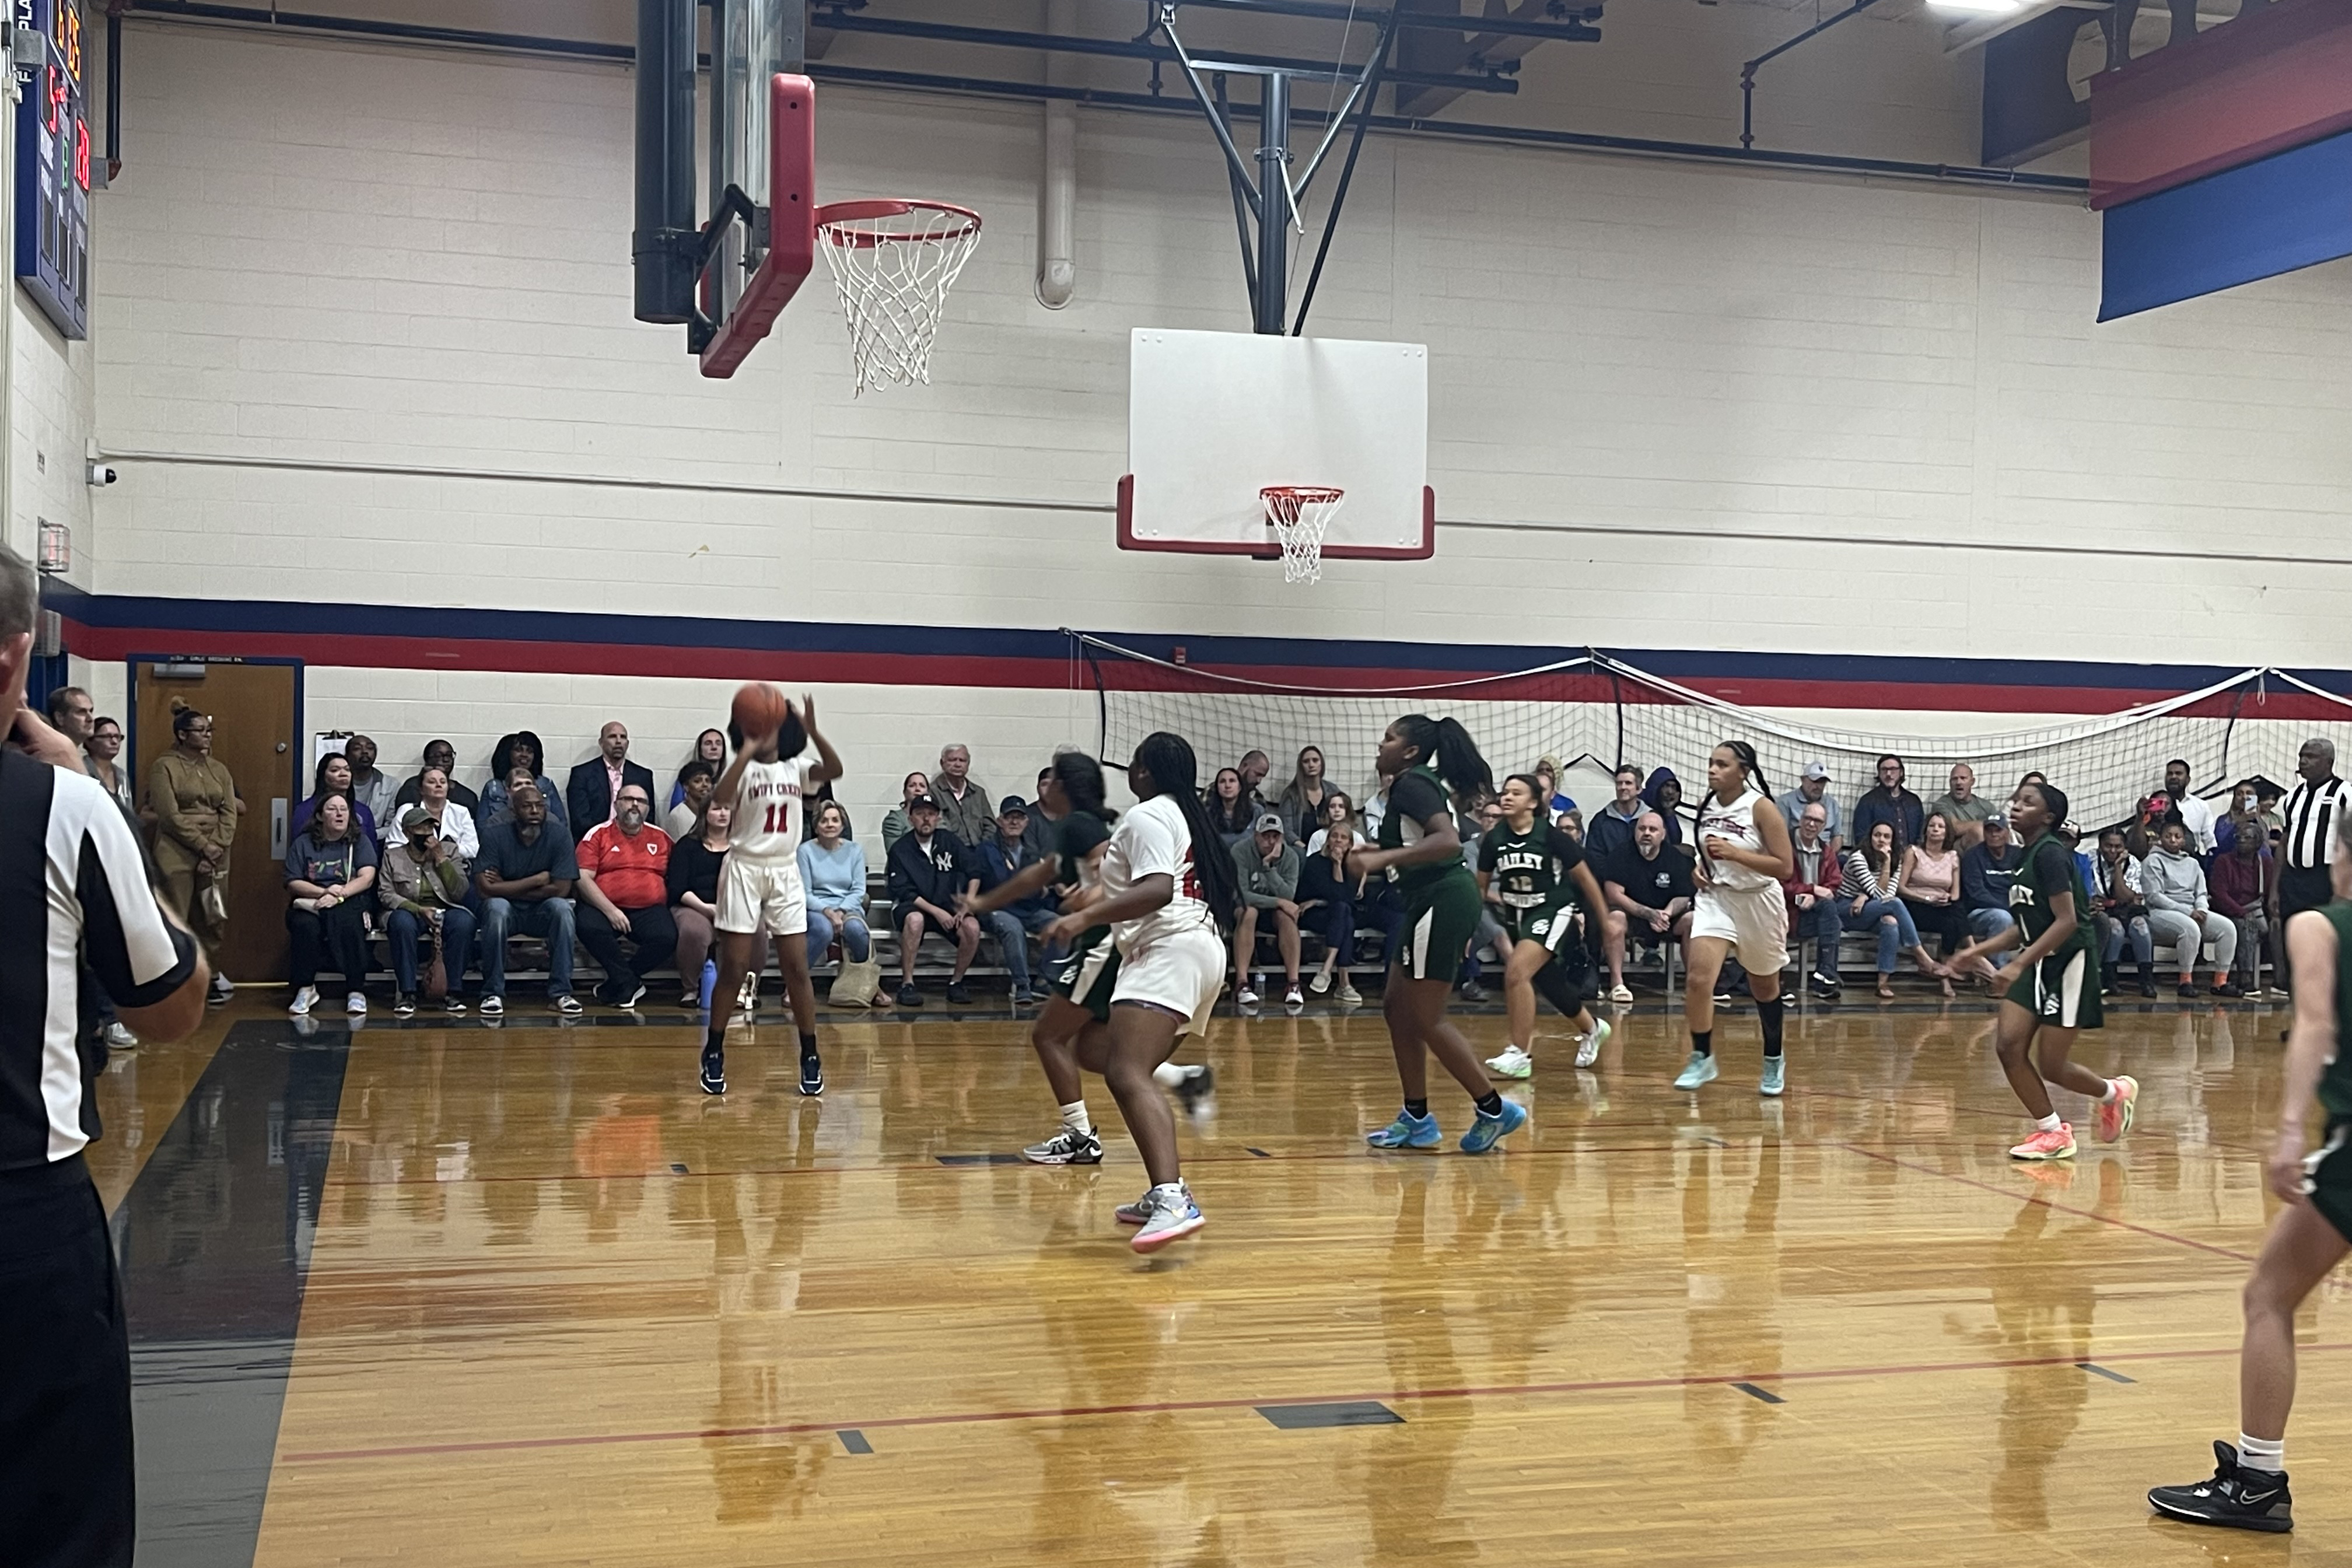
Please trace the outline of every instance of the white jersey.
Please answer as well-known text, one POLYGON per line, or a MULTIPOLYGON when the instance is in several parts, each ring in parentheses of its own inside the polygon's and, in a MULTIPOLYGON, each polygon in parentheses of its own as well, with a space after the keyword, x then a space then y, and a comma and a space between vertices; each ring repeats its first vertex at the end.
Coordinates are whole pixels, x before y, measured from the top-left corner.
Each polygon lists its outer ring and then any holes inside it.
POLYGON ((749 761, 739 779, 730 830, 731 858, 761 860, 795 860, 801 843, 803 796, 809 787, 809 776, 817 765, 815 759, 806 756, 768 763, 749 761))
POLYGON ((1158 910, 1113 926, 1114 942, 1122 956, 1129 955, 1177 932, 1205 930, 1216 935, 1215 921, 1203 899, 1195 869, 1192 833, 1179 805, 1165 795, 1149 799, 1123 816, 1114 828, 1101 860, 1101 885, 1106 897, 1117 897, 1148 876, 1165 873, 1174 880, 1171 900, 1158 910))
POLYGON ((1706 841, 1709 837, 1724 839, 1743 848, 1762 853, 1765 847, 1755 822, 1758 805, 1771 805, 1770 798, 1750 786, 1729 806, 1719 804, 1710 790, 1700 803, 1695 837, 1698 853, 1706 863, 1707 873, 1724 891, 1753 893, 1779 886, 1773 877, 1751 868, 1706 856, 1706 841))

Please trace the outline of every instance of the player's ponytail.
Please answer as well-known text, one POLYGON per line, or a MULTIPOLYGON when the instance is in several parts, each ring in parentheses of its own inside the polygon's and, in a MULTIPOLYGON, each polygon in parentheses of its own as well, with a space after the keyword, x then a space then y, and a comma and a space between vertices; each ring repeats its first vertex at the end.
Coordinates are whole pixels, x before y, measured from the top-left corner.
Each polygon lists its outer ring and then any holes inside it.
POLYGON ((1072 812, 1095 816, 1106 823, 1115 822, 1117 814, 1105 806, 1107 789, 1104 773, 1098 762, 1089 755, 1074 750, 1056 753, 1050 767, 1072 812))
POLYGON ((1192 840, 1193 871, 1204 900, 1221 931, 1230 934, 1237 920, 1240 893, 1238 875, 1232 855, 1212 826, 1197 787, 1197 765, 1193 751, 1184 738, 1164 731, 1149 735, 1138 747, 1133 759, 1150 774, 1155 795, 1173 800, 1183 816, 1192 840))
POLYGON ((1721 742, 1722 747, 1732 752, 1744 769, 1750 787, 1769 796, 1770 792, 1754 746, 1747 741, 1733 739, 1721 742))
MULTIPOLYGON (((1430 765, 1448 783, 1460 804, 1476 803, 1496 795, 1491 771, 1465 728, 1454 718, 1433 719, 1422 714, 1409 714, 1395 721, 1402 740, 1421 752, 1417 761, 1430 765)), ((1549 801, 1542 803, 1548 812, 1549 801)))

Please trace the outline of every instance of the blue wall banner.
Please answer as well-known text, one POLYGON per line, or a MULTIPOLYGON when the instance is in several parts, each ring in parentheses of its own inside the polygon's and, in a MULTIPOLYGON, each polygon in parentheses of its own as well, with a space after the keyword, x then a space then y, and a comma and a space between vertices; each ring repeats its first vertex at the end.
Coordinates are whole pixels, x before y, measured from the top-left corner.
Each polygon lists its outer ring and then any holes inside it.
POLYGON ((2104 213, 2102 322, 2352 254, 2352 131, 2115 207, 2104 213))

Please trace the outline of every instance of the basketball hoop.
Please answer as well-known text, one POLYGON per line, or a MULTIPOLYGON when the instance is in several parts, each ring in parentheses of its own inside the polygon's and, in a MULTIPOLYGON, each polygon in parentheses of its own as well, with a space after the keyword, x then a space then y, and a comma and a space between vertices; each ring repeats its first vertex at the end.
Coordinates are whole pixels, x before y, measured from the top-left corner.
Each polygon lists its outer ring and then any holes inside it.
POLYGON ((1286 582, 1318 582, 1322 546, 1328 525, 1341 509, 1346 491, 1339 488, 1303 486, 1264 487, 1260 492, 1267 522, 1281 549, 1286 582))
POLYGON ((883 384, 929 383, 928 357, 950 289, 976 243, 982 222, 978 215, 959 205, 922 200, 872 200, 831 204, 815 212, 816 235, 839 290, 850 331, 857 394, 883 384))

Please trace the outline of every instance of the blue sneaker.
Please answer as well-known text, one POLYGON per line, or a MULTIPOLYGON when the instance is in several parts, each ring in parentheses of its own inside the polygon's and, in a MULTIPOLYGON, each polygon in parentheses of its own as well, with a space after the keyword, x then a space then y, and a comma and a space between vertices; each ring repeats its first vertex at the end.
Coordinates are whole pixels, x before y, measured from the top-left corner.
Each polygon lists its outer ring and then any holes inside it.
POLYGON ((1777 1097, 1783 1093, 1785 1086, 1785 1057, 1770 1057, 1764 1059, 1759 1092, 1766 1097, 1777 1097))
POLYGON ((1433 1113, 1416 1118, 1402 1111, 1387 1128, 1367 1135, 1366 1140, 1371 1147, 1385 1149, 1436 1147, 1442 1141, 1442 1133, 1433 1113))
POLYGON ((1528 1113, 1517 1103, 1505 1100, 1499 1115, 1490 1116, 1482 1112, 1475 1117, 1473 1126, 1460 1139, 1459 1146, 1465 1154, 1479 1154, 1487 1152, 1503 1137, 1523 1127, 1528 1120, 1528 1113))
POLYGON ((1713 1054, 1703 1055, 1693 1052, 1685 1068, 1673 1084, 1676 1089, 1690 1090, 1714 1080, 1718 1075, 1718 1068, 1713 1054))

